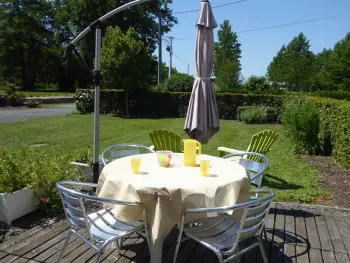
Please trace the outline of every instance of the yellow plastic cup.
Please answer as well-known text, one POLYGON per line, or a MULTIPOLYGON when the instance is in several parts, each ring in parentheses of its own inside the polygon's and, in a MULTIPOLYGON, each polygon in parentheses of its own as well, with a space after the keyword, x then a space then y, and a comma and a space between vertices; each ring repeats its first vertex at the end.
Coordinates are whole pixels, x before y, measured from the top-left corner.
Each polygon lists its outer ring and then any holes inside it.
POLYGON ((201 160, 200 163, 200 171, 202 176, 207 176, 209 175, 210 165, 210 160, 201 160))
POLYGON ((132 158, 131 161, 132 173, 135 174, 140 174, 141 160, 140 158, 132 158))

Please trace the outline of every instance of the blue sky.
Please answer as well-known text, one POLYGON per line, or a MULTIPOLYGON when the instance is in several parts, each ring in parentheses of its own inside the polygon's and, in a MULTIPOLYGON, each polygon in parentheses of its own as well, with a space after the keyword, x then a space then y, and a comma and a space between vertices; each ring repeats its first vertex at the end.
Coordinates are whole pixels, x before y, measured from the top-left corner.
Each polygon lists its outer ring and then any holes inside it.
MULTIPOLYGON (((311 45, 311 50, 316 53, 320 52, 324 48, 331 48, 339 40, 345 37, 346 33, 350 31, 350 0, 249 0, 234 5, 213 9, 214 15, 219 25, 226 19, 230 20, 233 30, 238 32, 253 29, 260 28, 336 15, 340 15, 339 17, 291 26, 259 31, 238 34, 239 41, 242 45, 242 57, 241 61, 243 74, 246 78, 251 75, 264 75, 269 64, 282 45, 290 42, 293 37, 303 32, 310 41, 311 45)), ((197 12, 193 13, 183 14, 176 15, 179 22, 167 36, 174 36, 173 49, 176 55, 184 61, 182 61, 174 55, 173 64, 180 72, 187 72, 187 62, 190 63, 190 74, 194 74, 194 64, 193 66, 195 39, 182 41, 175 39, 194 38, 196 34, 195 24, 198 16, 197 12)), ((172 9, 176 12, 198 9, 200 5, 200 0, 173 0, 172 9)), ((238 0, 211 0, 212 6, 220 5, 237 1, 238 0)), ((168 65, 169 59, 169 54, 165 49, 165 45, 163 45, 163 59, 168 65)))

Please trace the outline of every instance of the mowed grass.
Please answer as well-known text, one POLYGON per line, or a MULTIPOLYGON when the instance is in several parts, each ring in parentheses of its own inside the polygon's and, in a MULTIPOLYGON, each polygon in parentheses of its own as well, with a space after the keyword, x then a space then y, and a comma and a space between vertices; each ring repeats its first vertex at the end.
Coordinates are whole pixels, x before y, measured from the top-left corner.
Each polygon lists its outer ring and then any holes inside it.
MULTIPOLYGON (((246 149, 253 134, 263 130, 270 129, 278 132, 279 137, 273 146, 271 152, 267 155, 270 160, 270 166, 264 180, 264 187, 274 189, 276 193, 275 201, 288 201, 312 203, 320 196, 326 194, 319 186, 317 181, 316 170, 292 152, 292 146, 283 133, 283 127, 279 125, 249 125, 233 121, 221 121, 221 131, 211 139, 207 145, 203 145, 203 152, 212 155, 217 155, 217 146, 224 146, 242 150, 246 149)), ((88 146, 93 146, 93 115, 79 115, 71 114, 71 115, 38 119, 7 124, 0 124, 0 150, 17 148, 23 145, 30 145, 47 144, 35 149, 39 150, 49 150, 55 155, 82 150, 87 150, 88 146)), ((120 143, 137 143, 149 146, 151 142, 148 133, 156 129, 167 129, 178 133, 184 138, 188 138, 183 130, 184 119, 138 119, 101 116, 100 125, 100 152, 109 145, 120 143)))

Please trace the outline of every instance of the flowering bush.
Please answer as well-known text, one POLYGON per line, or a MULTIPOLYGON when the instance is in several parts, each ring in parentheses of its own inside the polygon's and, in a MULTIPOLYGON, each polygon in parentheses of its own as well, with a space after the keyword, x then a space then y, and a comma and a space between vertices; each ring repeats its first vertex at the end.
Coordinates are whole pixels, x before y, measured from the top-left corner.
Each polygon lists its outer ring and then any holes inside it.
POLYGON ((83 114, 85 114, 93 112, 94 98, 94 90, 92 89, 88 89, 90 90, 78 90, 75 97, 73 98, 75 98, 77 110, 83 114))

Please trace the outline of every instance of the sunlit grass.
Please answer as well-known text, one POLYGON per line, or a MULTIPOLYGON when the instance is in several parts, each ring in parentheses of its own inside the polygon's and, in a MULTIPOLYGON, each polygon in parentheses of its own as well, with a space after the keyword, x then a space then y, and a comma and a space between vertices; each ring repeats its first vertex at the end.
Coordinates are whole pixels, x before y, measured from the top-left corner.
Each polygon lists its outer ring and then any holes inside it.
MULTIPOLYGON (((317 182, 316 170, 292 152, 292 146, 283 133, 283 127, 279 125, 248 125, 234 121, 221 121, 221 131, 210 140, 209 144, 203 146, 203 152, 212 155, 217 155, 217 146, 223 146, 245 150, 249 143, 251 136, 260 131, 268 129, 275 131, 280 135, 272 148, 271 152, 267 155, 271 162, 264 181, 264 187, 276 189, 276 201, 314 202, 320 195, 324 194, 317 182)), ((54 155, 86 149, 93 144, 93 115, 77 115, 73 114, 66 116, 45 118, 0 125, 0 150, 17 148, 23 145, 32 145, 41 144, 46 145, 35 149, 49 149, 54 155)), ((156 129, 167 129, 178 133, 185 139, 186 135, 183 130, 184 119, 129 119, 101 116, 100 127, 100 151, 112 144, 132 142, 147 145, 152 145, 148 133, 156 129)))

